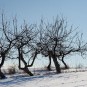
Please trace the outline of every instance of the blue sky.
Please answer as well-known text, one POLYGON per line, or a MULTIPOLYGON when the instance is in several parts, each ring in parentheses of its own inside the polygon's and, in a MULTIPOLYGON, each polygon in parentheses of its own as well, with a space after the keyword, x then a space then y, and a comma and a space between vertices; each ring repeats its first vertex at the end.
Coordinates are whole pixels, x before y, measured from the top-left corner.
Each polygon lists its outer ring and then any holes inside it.
MULTIPOLYGON (((8 18, 14 18, 12 17, 17 16, 19 24, 20 23, 22 23, 24 19, 29 22, 32 23, 38 23, 42 17, 50 21, 52 21, 53 17, 54 17, 58 16, 56 15, 63 16, 66 18, 69 25, 73 25, 74 27, 78 27, 78 30, 81 34, 81 32, 84 33, 84 37, 83 35, 84 40, 86 40, 87 42, 86 34, 87 36, 87 0, 0 0, 0 13, 1 13, 3 9, 4 11, 4 12, 8 18)), ((76 59, 75 61, 77 61, 76 59)))
POLYGON ((67 20, 70 26, 71 25, 72 25, 76 27, 80 27, 77 29, 81 32, 84 32, 84 35, 86 35, 87 27, 87 23, 86 25, 87 21, 87 0, 0 0, 0 11, 1 13, 3 9, 4 10, 4 14, 5 13, 7 17, 11 18, 15 16, 17 16, 19 22, 23 22, 24 19, 29 22, 32 23, 37 23, 43 16, 43 18, 49 20, 50 22, 53 18, 54 17, 58 16, 56 15, 63 16, 67 19, 67 20))
POLYGON ((11 18, 15 16, 16 15, 19 19, 19 20, 21 23, 24 19, 30 22, 36 22, 40 21, 41 17, 44 17, 45 19, 52 20, 52 18, 57 16, 57 15, 61 16, 62 15, 67 18, 68 24, 69 22, 72 26, 72 23, 76 28, 76 26, 79 27, 80 30, 86 31, 87 25, 86 27, 87 23, 86 25, 87 19, 87 0, 0 0, 0 10, 1 10, 0 12, 2 12, 3 9, 4 11, 7 16, 7 17, 11 17, 11 18))

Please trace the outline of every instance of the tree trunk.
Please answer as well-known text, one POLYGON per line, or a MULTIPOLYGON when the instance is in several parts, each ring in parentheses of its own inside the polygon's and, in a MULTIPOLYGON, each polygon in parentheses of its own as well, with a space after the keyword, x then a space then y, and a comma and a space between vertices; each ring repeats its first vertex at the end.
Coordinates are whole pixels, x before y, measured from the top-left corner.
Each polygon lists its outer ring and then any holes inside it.
POLYGON ((68 69, 69 68, 65 62, 64 59, 64 57, 62 57, 62 60, 61 60, 65 67, 63 68, 68 69))
POLYGON ((1 54, 2 58, 0 65, 0 79, 5 79, 7 77, 3 74, 5 73, 2 73, 1 68, 3 66, 5 59, 5 54, 1 53, 3 54, 1 54))
MULTIPOLYGON (((22 69, 20 64, 19 67, 19 69, 23 70, 25 72, 31 76, 33 76, 33 75, 26 66, 23 68, 22 69)), ((22 62, 23 62, 23 61, 22 60, 22 62)))
POLYGON ((49 55, 49 65, 47 67, 48 70, 51 71, 51 57, 49 55))
POLYGON ((56 70, 57 73, 61 73, 60 65, 59 64, 56 57, 56 52, 55 54, 57 45, 58 40, 59 39, 55 38, 55 42, 53 50, 51 53, 53 60, 56 70))
POLYGON ((31 76, 33 76, 33 75, 26 66, 23 70, 28 74, 31 76))
POLYGON ((24 72, 25 72, 31 76, 33 76, 33 75, 29 70, 27 67, 27 64, 23 57, 23 55, 20 49, 18 49, 19 55, 19 69, 24 70, 24 72), (21 61, 24 63, 25 67, 23 68, 21 68, 21 61))
POLYGON ((59 64, 55 55, 55 51, 54 50, 54 55, 52 51, 49 51, 49 56, 52 57, 56 70, 57 73, 61 73, 60 65, 59 64))
POLYGON ((57 73, 61 73, 60 65, 59 64, 56 57, 53 57, 53 60, 56 70, 57 73))
POLYGON ((6 77, 2 72, 0 68, 0 79, 5 79, 6 77))

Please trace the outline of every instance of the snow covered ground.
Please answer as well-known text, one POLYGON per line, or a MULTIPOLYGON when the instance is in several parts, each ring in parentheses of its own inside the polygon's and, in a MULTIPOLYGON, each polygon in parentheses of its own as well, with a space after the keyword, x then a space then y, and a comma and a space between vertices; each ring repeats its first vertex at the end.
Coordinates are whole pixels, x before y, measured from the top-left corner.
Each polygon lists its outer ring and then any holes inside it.
POLYGON ((37 75, 32 77, 30 77, 27 75, 21 75, 17 74, 9 76, 10 75, 7 75, 7 79, 1 80, 0 81, 0 87, 87 87, 87 71, 81 71, 79 72, 70 72, 58 74, 56 74, 53 72, 47 73, 47 72, 41 75, 37 75))

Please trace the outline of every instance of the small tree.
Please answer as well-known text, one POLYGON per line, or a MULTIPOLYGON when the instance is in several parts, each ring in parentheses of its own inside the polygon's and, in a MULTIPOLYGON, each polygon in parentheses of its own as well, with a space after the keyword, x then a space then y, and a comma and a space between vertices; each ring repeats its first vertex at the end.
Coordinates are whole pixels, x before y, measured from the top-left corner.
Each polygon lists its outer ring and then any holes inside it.
POLYGON ((51 63, 51 59, 52 57, 56 70, 56 72, 59 73, 61 72, 60 63, 59 65, 58 59, 60 59, 65 66, 65 68, 69 68, 68 67, 64 60, 65 56, 70 55, 72 53, 82 53, 86 52, 86 43, 83 44, 81 41, 81 39, 78 39, 77 41, 78 35, 78 34, 75 30, 77 29, 73 29, 72 25, 69 30, 67 26, 67 23, 63 18, 59 19, 58 16, 54 21, 53 23, 49 23, 47 24, 42 21, 44 20, 41 20, 41 23, 39 27, 40 31, 38 47, 40 48, 40 51, 42 55, 50 57, 49 58, 49 62, 48 69, 50 70, 51 63))
MULTIPOLYGON (((15 47, 17 49, 18 53, 19 65, 19 69, 22 69, 23 70, 31 76, 33 76, 33 74, 29 71, 28 67, 31 67, 33 64, 33 61, 32 63, 30 66, 28 63, 30 61, 26 61, 24 57, 25 54, 27 54, 32 51, 34 47, 34 42, 35 44, 34 39, 36 37, 36 33, 33 29, 36 27, 33 25, 28 26, 28 24, 24 23, 23 27, 22 25, 21 27, 21 31, 19 32, 18 33, 17 28, 16 26, 16 31, 17 31, 16 34, 14 34, 15 39, 16 37, 15 44, 16 42, 15 47), (25 67, 21 67, 21 60, 23 62, 24 66, 25 67), (26 53, 27 48, 28 50, 26 53)), ((34 57, 34 61, 33 59, 34 62, 35 58, 34 57)))
POLYGON ((2 19, 1 23, 2 23, 0 28, 2 35, 0 39, 0 57, 1 61, 0 66, 0 77, 1 79, 5 78, 5 76, 1 71, 2 66, 3 66, 7 56, 9 53, 9 52, 14 45, 13 44, 14 39, 7 37, 11 34, 9 32, 5 32, 9 29, 9 24, 6 20, 5 22, 4 16, 3 13, 1 17, 2 19), (8 34, 8 35, 7 36, 7 34, 8 34))

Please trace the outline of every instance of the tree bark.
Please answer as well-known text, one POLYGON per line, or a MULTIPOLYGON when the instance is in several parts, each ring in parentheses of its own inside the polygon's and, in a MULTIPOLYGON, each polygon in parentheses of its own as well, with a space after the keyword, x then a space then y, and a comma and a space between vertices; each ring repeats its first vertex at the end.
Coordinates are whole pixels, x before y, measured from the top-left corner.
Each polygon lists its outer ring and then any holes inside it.
POLYGON ((27 67, 27 64, 23 57, 23 55, 20 49, 18 49, 19 55, 19 69, 24 70, 24 72, 25 72, 31 76, 33 76, 33 75, 29 70, 27 67), (23 68, 21 68, 21 61, 24 63, 25 67, 23 68))
POLYGON ((0 79, 5 79, 6 77, 2 71, 1 70, 2 67, 4 63, 5 59, 5 54, 1 53, 3 54, 1 54, 2 58, 0 65, 0 79))
POLYGON ((0 68, 0 79, 5 79, 6 77, 2 72, 0 68))
POLYGON ((54 55, 52 51, 49 51, 48 53, 50 57, 52 57, 56 70, 57 73, 61 73, 60 65, 59 64, 56 57, 55 53, 54 51, 54 55))
POLYGON ((49 65, 47 67, 48 70, 51 71, 51 56, 49 54, 49 65))
POLYGON ((23 72, 25 72, 31 76, 33 76, 33 75, 26 66, 23 70, 25 71, 23 72))
POLYGON ((59 39, 55 38, 55 44, 53 49, 51 53, 53 60, 56 70, 57 73, 61 73, 60 65, 59 64, 56 57, 56 52, 55 54, 57 45, 58 40, 59 39))
POLYGON ((68 69, 69 68, 65 62, 64 59, 64 57, 62 57, 62 60, 61 60, 65 67, 63 68, 68 69))
POLYGON ((61 73, 60 65, 59 64, 56 57, 53 57, 53 60, 56 70, 57 73, 61 73))

